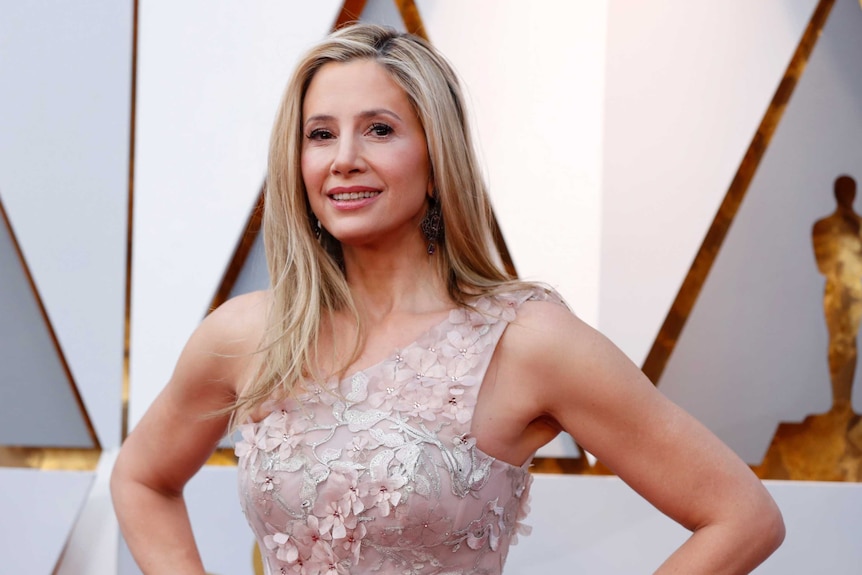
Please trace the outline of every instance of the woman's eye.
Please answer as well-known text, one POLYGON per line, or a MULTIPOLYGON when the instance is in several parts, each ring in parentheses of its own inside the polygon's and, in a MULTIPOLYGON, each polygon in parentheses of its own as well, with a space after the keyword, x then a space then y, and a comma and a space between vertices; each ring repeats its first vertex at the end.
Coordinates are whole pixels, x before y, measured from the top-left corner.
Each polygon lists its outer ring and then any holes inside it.
POLYGON ((390 126, 380 123, 372 124, 369 130, 369 133, 377 137, 385 137, 391 134, 393 130, 390 126))
POLYGON ((333 136, 331 132, 325 129, 313 129, 307 136, 308 139, 315 140, 322 140, 331 139, 333 136))

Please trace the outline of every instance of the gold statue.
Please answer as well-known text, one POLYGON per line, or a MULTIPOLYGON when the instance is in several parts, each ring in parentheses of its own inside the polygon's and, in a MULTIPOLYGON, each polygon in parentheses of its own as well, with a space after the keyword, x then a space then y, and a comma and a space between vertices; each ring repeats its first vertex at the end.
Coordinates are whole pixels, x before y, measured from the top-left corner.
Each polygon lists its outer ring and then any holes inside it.
POLYGON ((816 222, 813 227, 812 238, 815 256, 819 270, 826 278, 823 302, 825 317, 829 335, 828 360, 832 387, 833 411, 847 408, 851 402, 851 392, 857 361, 857 335, 862 317, 862 237, 860 231, 862 220, 853 210, 856 187, 855 181, 848 176, 841 176, 836 180, 834 190, 837 206, 832 214, 816 222))
POLYGON ((808 416, 802 423, 782 423, 778 428, 763 463, 754 469, 760 477, 805 480, 862 481, 862 421, 852 408, 852 389, 857 360, 857 336, 862 318, 862 218, 852 210, 856 191, 856 182, 850 176, 841 176, 835 181, 834 190, 837 207, 833 213, 817 221, 813 226, 812 239, 815 257, 820 273, 825 276, 823 306, 829 337, 828 360, 833 402, 828 413, 808 416))

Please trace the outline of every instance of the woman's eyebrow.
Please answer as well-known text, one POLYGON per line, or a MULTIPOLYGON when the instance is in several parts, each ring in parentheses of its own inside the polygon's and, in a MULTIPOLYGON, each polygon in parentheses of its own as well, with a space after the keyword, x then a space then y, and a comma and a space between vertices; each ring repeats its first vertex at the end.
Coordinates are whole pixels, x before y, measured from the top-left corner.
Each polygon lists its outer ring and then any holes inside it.
MULTIPOLYGON (((377 108, 360 112, 356 116, 357 118, 364 119, 383 115, 392 117, 398 121, 402 121, 401 117, 391 110, 384 108, 377 108)), ((310 123, 315 122, 326 122, 335 120, 334 116, 327 114, 316 114, 311 116, 304 122, 304 126, 306 126, 310 123)))
POLYGON ((388 109, 384 108, 379 108, 377 109, 373 109, 361 112, 357 117, 365 119, 376 116, 385 115, 390 116, 399 121, 402 119, 394 112, 388 109))

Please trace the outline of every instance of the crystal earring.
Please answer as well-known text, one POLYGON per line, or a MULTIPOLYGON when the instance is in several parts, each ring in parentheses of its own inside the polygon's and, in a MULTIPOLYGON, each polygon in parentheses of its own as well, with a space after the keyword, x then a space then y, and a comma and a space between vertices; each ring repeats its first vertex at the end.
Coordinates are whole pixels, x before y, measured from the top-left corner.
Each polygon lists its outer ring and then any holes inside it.
POLYGON ((436 244, 442 239, 443 233, 443 225, 442 214, 439 201, 432 197, 429 200, 429 207, 420 225, 423 234, 429 243, 427 250, 428 255, 433 255, 436 250, 436 244))
POLYGON ((310 225, 314 236, 317 240, 320 240, 321 234, 321 229, 320 222, 312 212, 309 212, 308 216, 310 225))

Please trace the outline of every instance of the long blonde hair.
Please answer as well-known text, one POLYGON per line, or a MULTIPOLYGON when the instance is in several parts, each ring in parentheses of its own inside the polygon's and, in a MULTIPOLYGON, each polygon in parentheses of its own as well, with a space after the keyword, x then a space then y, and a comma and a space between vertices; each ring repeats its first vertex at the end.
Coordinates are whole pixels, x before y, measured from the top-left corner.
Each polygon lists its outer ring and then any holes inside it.
MULTIPOLYGON (((379 63, 405 92, 424 128, 436 198, 442 211, 444 233, 433 256, 452 300, 461 306, 477 295, 506 291, 518 282, 502 268, 502 258, 493 241, 494 223, 487 191, 476 160, 459 82, 450 65, 432 46, 420 38, 375 25, 355 24, 332 33, 300 61, 283 95, 271 135, 263 226, 272 297, 261 353, 261 369, 246 387, 236 405, 238 422, 267 398, 289 394, 313 374, 323 315, 342 310, 360 320, 340 264, 340 244, 323 230, 319 239, 315 235, 314 223, 301 173, 302 113, 304 98, 313 76, 327 63, 366 59, 379 63)), ((356 359, 362 342, 357 341, 351 359, 344 364, 344 369, 356 359)))

